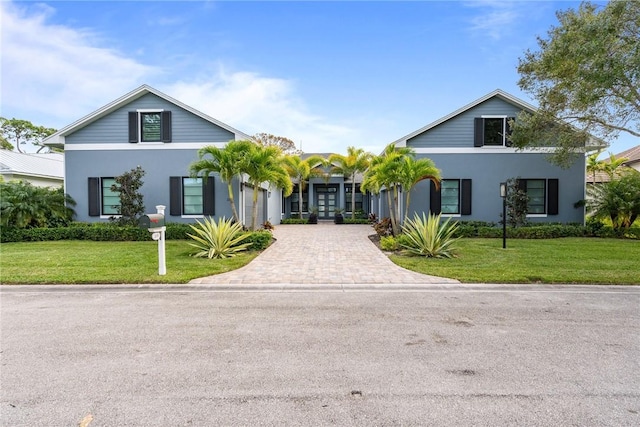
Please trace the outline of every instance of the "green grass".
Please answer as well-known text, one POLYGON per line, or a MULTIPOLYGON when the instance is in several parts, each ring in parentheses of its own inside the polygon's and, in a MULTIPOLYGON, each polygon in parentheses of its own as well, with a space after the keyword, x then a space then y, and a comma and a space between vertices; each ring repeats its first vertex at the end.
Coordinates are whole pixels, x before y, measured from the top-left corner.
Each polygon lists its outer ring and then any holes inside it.
POLYGON ((415 257, 392 255, 391 260, 402 267, 425 274, 452 278, 468 283, 574 283, 597 284, 640 284, 640 242, 635 240, 589 238, 562 238, 543 240, 507 240, 507 249, 502 249, 502 239, 462 239, 458 241, 458 257, 451 259, 429 259, 422 257, 415 257))
POLYGON ((3 243, 0 247, 0 283, 5 284, 98 284, 113 283, 117 284, 132 283, 186 283, 192 279, 217 274, 236 269, 245 265, 257 256, 259 252, 247 252, 230 259, 218 260, 190 257, 194 250, 186 241, 166 241, 166 264, 167 274, 163 276, 158 275, 158 255, 157 242, 105 242, 83 241, 49 241, 50 242, 3 243))

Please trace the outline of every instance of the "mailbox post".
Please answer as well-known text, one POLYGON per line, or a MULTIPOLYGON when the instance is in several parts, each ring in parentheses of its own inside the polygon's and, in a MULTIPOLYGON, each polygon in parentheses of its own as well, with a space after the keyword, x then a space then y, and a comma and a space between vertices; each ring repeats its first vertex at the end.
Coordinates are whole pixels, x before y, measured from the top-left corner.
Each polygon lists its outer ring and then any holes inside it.
POLYGON ((166 275, 165 238, 165 232, 166 230, 164 213, 166 206, 162 205, 156 205, 157 213, 144 215, 140 217, 139 224, 141 228, 147 228, 150 233, 151 231, 153 240, 158 241, 158 256, 159 270, 158 268, 159 275, 166 275))

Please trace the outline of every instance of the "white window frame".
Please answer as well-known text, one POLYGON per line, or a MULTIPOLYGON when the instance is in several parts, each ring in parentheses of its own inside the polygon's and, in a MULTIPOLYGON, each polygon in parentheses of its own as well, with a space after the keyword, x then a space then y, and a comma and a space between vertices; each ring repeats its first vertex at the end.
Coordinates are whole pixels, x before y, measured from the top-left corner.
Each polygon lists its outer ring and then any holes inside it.
POLYGON ((142 144, 151 145, 163 145, 162 138, 162 114, 161 116, 161 120, 160 124, 161 128, 160 133, 160 141, 143 141, 142 135, 143 129, 143 124, 141 118, 143 113, 161 113, 165 111, 164 109, 136 109, 137 116, 138 132, 138 142, 142 144))
MULTIPOLYGON (((481 148, 486 149, 497 149, 508 148, 506 144, 507 124, 508 115, 482 115, 481 118, 484 119, 503 119, 502 140, 502 145, 488 145, 484 144, 481 148)), ((485 128, 483 125, 483 138, 484 136, 485 128)))
POLYGON ((461 179, 452 178, 450 179, 441 179, 440 197, 441 201, 440 206, 441 217, 446 217, 457 218, 462 216, 461 213, 462 208, 461 203, 462 205, 462 199, 461 195, 462 191, 461 179), (442 212, 442 181, 458 181, 458 203, 457 205, 458 209, 458 213, 446 213, 442 212))

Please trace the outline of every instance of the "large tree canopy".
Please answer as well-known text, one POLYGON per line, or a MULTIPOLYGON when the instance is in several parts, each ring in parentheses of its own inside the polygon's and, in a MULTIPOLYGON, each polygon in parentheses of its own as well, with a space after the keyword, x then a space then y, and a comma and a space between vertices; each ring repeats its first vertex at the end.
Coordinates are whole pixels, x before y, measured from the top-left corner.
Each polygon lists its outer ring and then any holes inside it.
POLYGON ((3 149, 13 150, 14 146, 19 152, 23 152, 20 146, 31 142, 36 147, 44 148, 41 144, 42 140, 56 132, 56 129, 35 125, 29 121, 15 118, 9 119, 0 116, 0 147, 3 149))
POLYGON ((557 13, 559 25, 550 29, 546 39, 538 37, 539 51, 528 50, 519 62, 518 71, 521 77, 518 83, 521 88, 532 95, 539 103, 539 110, 533 115, 521 114, 515 122, 512 139, 517 148, 556 145, 561 149, 551 158, 558 164, 567 165, 576 149, 589 144, 589 134, 607 141, 623 132, 640 137, 640 1, 611 1, 604 7, 585 2, 576 10, 571 9, 557 13))
POLYGON ((266 133, 258 133, 253 136, 254 140, 260 145, 264 147, 274 146, 280 148, 284 154, 302 154, 302 151, 298 149, 295 144, 291 139, 266 133))

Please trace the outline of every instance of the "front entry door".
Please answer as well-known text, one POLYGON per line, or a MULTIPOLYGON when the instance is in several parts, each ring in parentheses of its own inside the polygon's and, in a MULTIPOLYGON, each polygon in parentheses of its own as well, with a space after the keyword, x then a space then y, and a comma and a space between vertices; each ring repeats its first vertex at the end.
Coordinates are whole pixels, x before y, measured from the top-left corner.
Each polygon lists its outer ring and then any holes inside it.
POLYGON ((318 208, 318 219, 326 219, 333 218, 335 214, 335 209, 337 205, 337 187, 329 186, 318 186, 315 188, 316 200, 316 204, 318 208))

